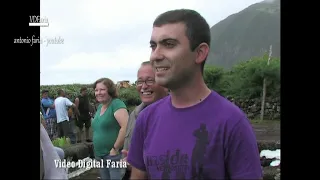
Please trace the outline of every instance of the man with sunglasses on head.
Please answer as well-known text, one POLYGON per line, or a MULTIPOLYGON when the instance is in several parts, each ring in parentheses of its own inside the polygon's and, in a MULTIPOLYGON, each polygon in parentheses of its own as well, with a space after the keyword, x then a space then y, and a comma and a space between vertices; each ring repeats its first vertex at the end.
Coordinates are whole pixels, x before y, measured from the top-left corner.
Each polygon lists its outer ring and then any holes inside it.
MULTIPOLYGON (((142 103, 134 109, 131 113, 129 117, 126 133, 123 151, 122 152, 125 158, 127 156, 131 142, 131 138, 138 114, 146 107, 156 101, 168 95, 168 93, 167 89, 162 87, 155 83, 155 73, 153 70, 149 61, 148 61, 141 63, 141 66, 138 71, 137 75, 136 88, 140 96, 142 103)), ((123 180, 129 179, 131 170, 129 165, 126 172, 125 177, 124 175, 123 180)))

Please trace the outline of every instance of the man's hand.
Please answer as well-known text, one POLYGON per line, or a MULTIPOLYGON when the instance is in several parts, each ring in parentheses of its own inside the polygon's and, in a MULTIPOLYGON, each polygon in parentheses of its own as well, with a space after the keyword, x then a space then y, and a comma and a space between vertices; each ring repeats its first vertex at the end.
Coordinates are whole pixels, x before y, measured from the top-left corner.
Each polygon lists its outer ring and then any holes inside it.
POLYGON ((112 148, 109 153, 110 156, 114 156, 118 154, 118 152, 113 148, 112 148))
POLYGON ((127 169, 130 170, 131 170, 131 166, 130 165, 127 161, 128 151, 126 150, 122 150, 123 157, 124 155, 123 161, 125 161, 127 165, 127 169))
POLYGON ((74 107, 75 114, 79 117, 80 117, 80 110, 79 112, 78 108, 74 107))

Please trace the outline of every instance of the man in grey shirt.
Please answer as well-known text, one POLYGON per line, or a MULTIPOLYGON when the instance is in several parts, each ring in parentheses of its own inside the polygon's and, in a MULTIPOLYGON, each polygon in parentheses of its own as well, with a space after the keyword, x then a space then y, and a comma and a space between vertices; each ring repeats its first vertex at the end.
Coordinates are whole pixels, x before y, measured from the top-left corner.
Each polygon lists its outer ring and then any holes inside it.
MULTIPOLYGON (((155 73, 153 70, 149 61, 148 61, 141 63, 141 66, 138 71, 137 75, 136 88, 140 96, 142 103, 133 110, 130 115, 129 118, 127 126, 124 147, 122 152, 125 158, 127 156, 131 141, 131 137, 133 132, 138 114, 146 107, 152 103, 168 95, 168 90, 165 88, 160 86, 155 83, 155 73)), ((130 175, 130 166, 129 166, 124 177, 123 176, 123 180, 128 179, 129 179, 130 175)))

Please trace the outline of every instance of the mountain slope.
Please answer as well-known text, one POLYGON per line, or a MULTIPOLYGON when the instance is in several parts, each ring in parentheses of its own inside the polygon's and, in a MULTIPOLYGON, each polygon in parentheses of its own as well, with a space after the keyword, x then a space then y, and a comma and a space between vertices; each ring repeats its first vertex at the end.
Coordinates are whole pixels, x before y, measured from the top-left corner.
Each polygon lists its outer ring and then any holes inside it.
POLYGON ((211 28, 211 49, 206 64, 228 68, 240 61, 249 60, 253 56, 261 56, 264 52, 269 50, 269 46, 273 44, 273 50, 272 52, 273 56, 280 57, 280 0, 276 0, 271 3, 266 1, 252 5, 238 13, 234 14, 219 22, 211 28))

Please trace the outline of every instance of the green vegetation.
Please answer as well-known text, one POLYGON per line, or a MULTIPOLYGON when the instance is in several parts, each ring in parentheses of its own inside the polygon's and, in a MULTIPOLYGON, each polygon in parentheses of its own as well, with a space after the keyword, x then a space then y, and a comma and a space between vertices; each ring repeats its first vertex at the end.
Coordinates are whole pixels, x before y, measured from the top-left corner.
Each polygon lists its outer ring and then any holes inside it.
POLYGON ((228 96, 232 97, 236 99, 253 99, 261 97, 262 93, 263 79, 267 77, 267 96, 272 98, 279 97, 280 93, 280 59, 276 58, 271 58, 269 66, 267 66, 268 57, 266 53, 263 57, 254 57, 248 61, 241 62, 233 66, 231 70, 225 71, 221 68, 211 67, 206 67, 205 72, 205 81, 210 88, 214 89, 224 96, 228 96))
POLYGON ((210 53, 207 62, 207 64, 221 67, 229 69, 234 65, 242 61, 244 61, 254 56, 261 56, 267 50, 269 50, 269 46, 273 45, 273 57, 280 57, 280 0, 276 0, 271 3, 262 2, 254 4, 239 12, 230 16, 211 27, 211 46, 210 53))
POLYGON ((53 140, 52 141, 53 145, 56 147, 64 148, 67 147, 71 145, 69 138, 63 137, 61 138, 57 138, 53 140))
MULTIPOLYGON (((205 66, 204 78, 209 88, 213 89, 225 97, 228 96, 238 99, 251 99, 260 98, 262 94, 263 79, 267 77, 267 98, 274 98, 280 96, 280 58, 271 58, 269 67, 267 64, 268 55, 266 53, 264 56, 251 58, 249 61, 241 62, 235 65, 229 70, 212 66, 205 66)), ((91 85, 71 84, 69 85, 63 85, 41 86, 41 90, 45 89, 49 90, 49 95, 56 96, 58 89, 64 89, 69 94, 69 98, 73 101, 80 92, 80 88, 84 86, 88 87, 89 98, 95 103, 94 92, 91 85)), ((134 85, 129 88, 123 88, 119 90, 119 97, 125 102, 129 109, 130 112, 134 106, 140 104, 139 94, 137 93, 134 85)))

